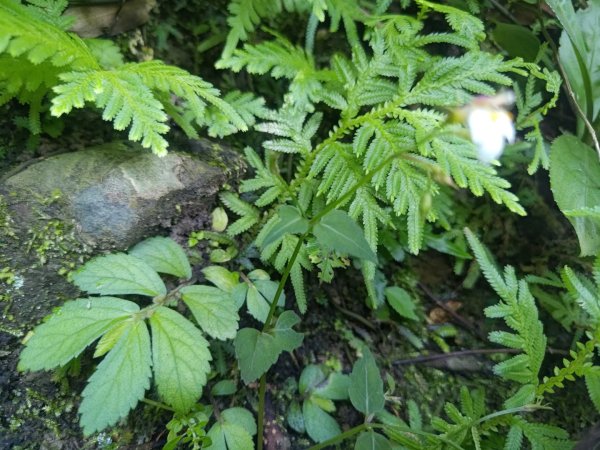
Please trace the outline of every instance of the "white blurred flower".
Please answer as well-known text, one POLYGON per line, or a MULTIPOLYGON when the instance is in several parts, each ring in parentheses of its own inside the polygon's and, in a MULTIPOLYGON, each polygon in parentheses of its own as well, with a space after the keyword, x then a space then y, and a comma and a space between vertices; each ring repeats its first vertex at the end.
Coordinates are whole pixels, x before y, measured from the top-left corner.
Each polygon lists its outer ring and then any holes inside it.
POLYGON ((504 91, 493 97, 485 97, 483 96, 475 98, 471 104, 463 108, 460 115, 464 118, 469 131, 472 142, 476 145, 478 159, 483 162, 490 163, 500 157, 507 143, 514 143, 516 134, 512 116, 505 108, 514 102, 514 94, 510 91, 504 91))

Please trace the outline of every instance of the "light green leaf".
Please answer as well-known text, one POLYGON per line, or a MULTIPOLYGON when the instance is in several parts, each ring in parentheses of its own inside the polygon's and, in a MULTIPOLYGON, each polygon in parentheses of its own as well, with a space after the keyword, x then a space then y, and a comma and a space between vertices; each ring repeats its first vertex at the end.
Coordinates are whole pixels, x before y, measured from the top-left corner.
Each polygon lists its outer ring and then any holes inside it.
POLYGON ((332 400, 344 400, 348 398, 348 391, 350 380, 348 376, 335 372, 330 374, 326 382, 317 386, 314 390, 315 393, 324 398, 332 400))
MULTIPOLYGON (((550 173, 551 187, 557 205, 563 212, 584 209, 594 209, 600 205, 600 163, 597 155, 592 148, 580 141, 577 137, 570 135, 563 135, 555 140, 552 144, 550 173)), ((582 256, 594 255, 600 252, 600 221, 593 216, 585 217, 567 217, 575 229, 579 242, 582 256)))
POLYGON ((293 330, 292 327, 300 322, 300 318, 292 311, 288 310, 283 312, 279 317, 272 331, 272 334, 275 339, 275 342, 281 350, 291 352, 301 345, 303 340, 303 334, 293 330))
MULTIPOLYGON (((246 300, 249 313, 258 320, 264 323, 268 315, 269 309, 278 287, 278 283, 268 280, 258 279, 248 286, 247 296, 246 300)), ((285 306, 285 295, 282 291, 278 301, 278 306, 285 306)))
POLYGON ((221 380, 214 385, 211 390, 211 394, 214 396, 226 396, 234 394, 237 390, 237 386, 234 380, 221 380))
POLYGON ((254 448, 253 440, 250 434, 242 427, 232 423, 226 422, 224 423, 217 423, 209 430, 208 435, 213 443, 205 450, 250 450, 254 448))
POLYGON ((220 266, 210 266, 204 268, 202 272, 208 281, 209 281, 222 290, 229 293, 233 290, 233 288, 239 284, 239 274, 236 272, 232 272, 220 266))
POLYGON ((257 427, 254 418, 250 412, 244 408, 234 407, 223 411, 218 422, 209 430, 208 435, 212 441, 212 445, 206 448, 212 450, 249 450, 254 448, 252 437, 257 433, 257 427))
POLYGON ((354 364, 352 372, 350 376, 350 382, 348 391, 351 402, 356 409, 367 416, 371 415, 383 410, 385 400, 384 396, 383 381, 374 359, 369 350, 365 348, 363 356, 354 364))
POLYGON ((313 232, 319 243, 324 248, 342 253, 346 253, 352 256, 374 262, 378 262, 376 257, 365 238, 362 230, 344 211, 334 210, 323 217, 314 227, 313 232))
POLYGON ((303 217, 298 209, 292 206, 284 205, 278 209, 277 214, 280 219, 264 238, 261 246, 265 247, 281 238, 283 236, 287 234, 303 234, 308 230, 309 224, 307 219, 303 217))
POLYGON ((196 320, 203 330, 211 336, 222 340, 234 338, 238 327, 239 317, 236 306, 231 296, 227 293, 217 288, 208 286, 196 285, 185 287, 181 289, 182 299, 190 309, 196 320))
POLYGON ((415 303, 409 293, 405 290, 396 286, 387 287, 384 292, 387 300, 391 307, 402 317, 412 320, 419 320, 415 313, 415 303))
POLYGON ((355 445, 354 450, 391 450, 392 448, 390 443, 387 438, 371 430, 361 433, 357 439, 355 445))
POLYGON ((136 294, 154 297, 160 295, 165 295, 167 291, 165 285, 154 269, 138 258, 120 253, 94 258, 73 274, 73 282, 81 289, 90 293, 106 295, 136 294))
POLYGON ((151 368, 152 362, 151 357, 150 338, 146 324, 142 321, 131 322, 131 328, 125 332, 115 346, 107 355, 99 365, 93 375, 89 378, 88 383, 82 394, 83 399, 79 409, 81 416, 80 422, 86 436, 116 423, 118 419, 125 417, 144 395, 145 391, 150 387, 151 368))
POLYGON ((293 400, 288 409, 287 414, 287 421, 291 428, 295 431, 304 434, 305 430, 304 418, 303 417, 302 410, 297 400, 293 400))
POLYGON ((237 335, 234 342, 236 356, 243 381, 247 384, 257 379, 271 367, 277 360, 282 350, 277 344, 273 336, 251 328, 245 328, 238 331, 237 335))
MULTIPOLYGON (((116 344, 121 337, 130 326, 129 320, 122 320, 115 323, 100 339, 97 344, 96 349, 93 356, 95 358, 102 356, 109 352, 116 344)), ((129 319, 133 321, 133 318, 129 319)))
POLYGON ((251 412, 244 408, 238 407, 234 407, 222 411, 221 415, 223 421, 227 422, 241 426, 245 430, 253 437, 257 432, 257 427, 256 422, 251 412))
POLYGON ((212 358, 209 351, 207 342, 197 328, 188 320, 180 314, 166 307, 158 307, 150 318, 153 338, 152 342, 155 382, 161 398, 178 412, 187 412, 199 398, 207 379, 207 374, 210 370, 209 362, 212 358))
POLYGON ((191 267, 187 257, 181 246, 171 239, 163 237, 153 237, 139 243, 129 251, 130 255, 140 258, 156 271, 160 273, 170 274, 180 278, 190 279, 192 275, 191 267))
POLYGON ((99 297, 78 299, 66 303, 45 322, 36 328, 20 355, 19 370, 36 370, 51 369, 65 364, 78 355, 89 345, 112 327, 139 311, 139 307, 133 302, 112 297, 99 297))
POLYGON ((315 442, 323 442, 340 434, 341 430, 335 419, 320 408, 309 399, 306 399, 303 403, 302 409, 305 427, 308 434, 315 442))

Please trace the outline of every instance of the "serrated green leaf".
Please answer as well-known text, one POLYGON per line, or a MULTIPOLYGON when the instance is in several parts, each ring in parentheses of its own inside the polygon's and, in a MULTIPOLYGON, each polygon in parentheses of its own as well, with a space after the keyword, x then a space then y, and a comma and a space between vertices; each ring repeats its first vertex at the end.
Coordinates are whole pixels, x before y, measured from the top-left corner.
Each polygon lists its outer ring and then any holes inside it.
POLYGON ((65 364, 78 355, 89 345, 112 327, 139 311, 139 307, 133 302, 112 297, 99 297, 78 299, 66 303, 45 322, 36 328, 20 355, 19 370, 36 370, 51 369, 65 364))
POLYGON ((324 216, 313 228, 313 232, 319 243, 324 248, 370 261, 377 262, 376 256, 373 252, 364 236, 362 229, 344 212, 339 210, 334 210, 324 216))
POLYGON ((203 330, 212 337, 223 340, 227 339, 234 338, 238 327, 239 317, 236 306, 231 296, 227 293, 217 288, 199 285, 194 285, 185 287, 181 289, 182 299, 190 309, 196 320, 203 330))
POLYGON ((348 391, 351 402, 356 409, 367 416, 375 414, 383 409, 385 400, 384 395, 383 381, 374 359, 369 350, 365 349, 363 356, 354 364, 352 372, 350 375, 350 382, 348 391))
POLYGON ((591 372, 585 375, 585 381, 589 396, 597 411, 600 411, 600 372, 596 371, 597 372, 591 372))
POLYGON ((242 380, 247 384, 257 379, 271 367, 277 360, 282 350, 277 344, 273 336, 251 328, 245 328, 238 331, 237 335, 234 342, 236 357, 241 373, 242 380))
POLYGON ((150 337, 146 324, 142 321, 131 322, 131 327, 122 336, 115 346, 106 356, 89 379, 87 385, 82 394, 83 399, 79 409, 81 416, 80 422, 86 436, 116 423, 120 418, 125 417, 144 395, 145 391, 150 387, 151 368, 152 362, 151 358, 150 337))
POLYGON ((341 430, 335 419, 320 408, 309 399, 303 401, 302 410, 306 431, 311 438, 318 443, 323 442, 340 434, 341 430))
POLYGON ((176 242, 171 239, 163 237, 153 237, 139 243, 128 252, 131 255, 140 258, 157 272, 169 274, 181 278, 190 279, 192 275, 191 267, 188 259, 183 249, 176 242))
POLYGON ((276 241, 286 234, 303 234, 308 230, 309 224, 307 219, 303 217, 298 209, 292 206, 284 205, 278 209, 277 213, 279 220, 266 236, 264 238, 262 244, 262 248, 276 241))
POLYGON ((208 266, 203 269, 202 272, 208 281, 209 281, 222 290, 229 293, 233 290, 233 288, 239 284, 239 274, 235 272, 231 272, 228 270, 220 266, 208 266))
POLYGON ((391 450, 392 448, 390 443, 386 437, 371 430, 361 433, 357 439, 355 445, 354 450, 391 450))
MULTIPOLYGON (((556 202, 562 212, 584 209, 593 209, 600 206, 600 163, 597 155, 592 148, 580 141, 577 137, 570 135, 563 135, 552 142, 550 171, 551 187, 556 202)), ((568 217, 576 232, 579 242, 582 256, 597 254, 600 250, 600 220, 594 217, 568 217)))
POLYGON ((161 398, 178 412, 185 413, 191 408, 201 395, 203 387, 206 383, 207 375, 210 370, 209 362, 212 358, 208 348, 208 343, 197 328, 188 320, 180 314, 166 307, 158 307, 150 318, 153 338, 152 342, 155 382, 161 398))
POLYGON ((419 320, 415 313, 415 303, 409 293, 405 290, 396 286, 387 287, 384 292, 387 300, 391 307, 402 317, 412 320, 419 320))
POLYGON ((96 345, 96 349, 93 356, 95 358, 102 356, 109 352, 116 344, 120 338, 128 328, 130 325, 127 320, 121 320, 113 325, 100 339, 96 345))
POLYGON ((154 269, 138 258, 120 253, 94 258, 73 274, 73 282, 81 289, 90 293, 105 295, 139 294, 153 297, 166 294, 166 287, 154 269))

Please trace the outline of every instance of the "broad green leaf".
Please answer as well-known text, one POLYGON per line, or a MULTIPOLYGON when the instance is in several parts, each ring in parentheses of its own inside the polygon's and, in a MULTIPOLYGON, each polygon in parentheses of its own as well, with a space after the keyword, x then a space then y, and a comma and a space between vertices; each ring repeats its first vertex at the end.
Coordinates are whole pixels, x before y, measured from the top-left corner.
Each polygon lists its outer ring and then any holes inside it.
POLYGON ((226 292, 231 293, 234 287, 239 284, 239 274, 235 272, 231 272, 228 270, 220 266, 208 266, 203 269, 202 272, 208 281, 212 283, 220 289, 226 292))
POLYGON ((237 390, 237 386, 234 380, 221 380, 214 385, 211 390, 211 394, 214 396, 226 396, 234 394, 237 390))
POLYGON ((166 294, 166 287, 154 269, 137 257, 119 253, 94 258, 73 274, 73 282, 81 289, 90 293, 106 295, 133 294, 143 295, 152 297, 166 294))
POLYGON ((284 205, 278 209, 277 214, 280 219, 266 236, 263 240, 262 246, 265 247, 287 234, 303 234, 308 230, 309 226, 308 220, 302 216, 299 210, 293 206, 284 205))
POLYGON ((312 439, 317 442, 323 442, 340 434, 341 430, 335 419, 320 408, 309 399, 308 399, 303 402, 302 410, 306 431, 311 438, 312 439))
POLYGON ((233 287, 231 291, 231 295, 237 310, 239 310, 246 300, 247 295, 248 291, 248 283, 242 282, 233 287))
POLYGON ((150 387, 151 368, 152 362, 151 358, 150 337, 146 324, 142 321, 132 322, 130 329, 125 332, 115 346, 107 355, 99 365, 93 375, 89 378, 88 383, 82 394, 83 399, 79 409, 81 416, 80 422, 86 436, 116 423, 120 418, 125 417, 144 395, 145 391, 150 387))
MULTIPOLYGON (((246 300, 249 313, 258 320, 264 323, 268 315, 269 309, 278 287, 278 285, 275 281, 259 279, 253 282, 248 288, 246 300)), ((278 306, 285 306, 285 296, 282 291, 278 301, 278 306)))
POLYGON ((211 286, 194 285, 185 287, 181 289, 182 299, 190 309, 196 320, 203 330, 212 337, 223 340, 227 339, 234 338, 238 327, 239 317, 236 306, 230 294, 211 286))
POLYGON ((301 395, 305 395, 308 392, 313 390, 320 384, 324 382, 326 377, 321 367, 321 366, 312 364, 305 367, 302 372, 299 379, 298 386, 299 391, 301 395))
POLYGON ((374 359, 369 350, 365 349, 363 356, 354 364, 352 372, 350 375, 350 382, 348 391, 351 402, 356 409, 367 416, 377 413, 383 409, 384 405, 384 394, 383 381, 374 359))
POLYGON ((158 307, 150 318, 150 322, 152 330, 152 347, 155 382, 161 398, 178 412, 185 413, 193 406, 200 396, 207 379, 207 374, 210 370, 209 362, 212 358, 208 348, 208 343, 197 328, 187 319, 172 309, 165 307, 158 307))
POLYGON ((257 432, 257 427, 256 422, 251 412, 244 408, 238 407, 234 407, 222 411, 221 416, 222 420, 234 424, 241 426, 245 430, 253 437, 257 432))
POLYGON ((98 297, 94 298, 84 298, 67 302, 45 322, 35 328, 20 356, 18 370, 36 370, 51 369, 65 364, 78 355, 88 346, 113 326, 126 319, 139 310, 138 306, 132 302, 112 297, 98 297))
POLYGON ((410 294, 405 290, 396 286, 387 287, 384 292, 387 300, 391 307, 402 317, 412 320, 419 320, 414 311, 416 306, 410 294))
MULTIPOLYGON (((556 202, 561 211, 570 211, 584 209, 594 209, 600 205, 600 162, 597 155, 592 148, 580 141, 577 137, 570 135, 563 135, 555 140, 552 144, 550 173, 551 187, 556 202)), ((594 217, 576 217, 567 217, 575 229, 579 242, 582 256, 594 255, 600 252, 600 221, 594 217)))
POLYGON ((498 22, 492 33, 493 38, 500 47, 504 50, 512 57, 521 57, 525 60, 531 62, 535 61, 540 48, 541 43, 535 34, 527 27, 520 25, 502 23, 498 22))
POLYGON ((277 344, 273 336, 251 328, 245 328, 238 331, 237 335, 234 342, 236 356, 243 381, 247 384, 257 379, 271 367, 277 360, 282 350, 277 344))
POLYGON ((275 342, 281 350, 291 352, 301 345, 303 340, 303 334, 295 331, 291 328, 300 322, 300 318, 292 311, 288 310, 283 312, 279 317, 272 331, 275 342))
POLYGON ((171 239, 163 237, 153 237, 139 243, 129 251, 129 254, 139 258, 145 262, 157 272, 169 274, 181 278, 190 279, 192 275, 191 267, 188 259, 183 249, 176 242, 171 239))
POLYGON ((252 450, 254 447, 252 436, 241 426, 233 423, 226 422, 224 423, 217 423, 211 427, 207 435, 211 438, 212 444, 205 450, 252 450))
POLYGON ((287 421, 291 428, 295 431, 302 434, 305 433, 305 427, 304 420, 301 407, 297 400, 293 400, 290 405, 287 412, 287 421))
POLYGON ((324 398, 332 400, 344 400, 348 398, 348 391, 350 380, 348 376, 335 372, 330 374, 326 382, 317 386, 314 390, 315 393, 324 398))
POLYGON ((371 430, 361 433, 357 439, 355 445, 354 450, 391 450, 392 448, 390 443, 387 438, 382 435, 371 430))
POLYGON ((352 256, 374 262, 377 262, 376 256, 373 252, 364 236, 362 229, 344 212, 339 210, 334 210, 323 217, 314 227, 313 232, 319 243, 324 248, 342 253, 346 253, 352 256))
POLYGON ((250 412, 244 408, 234 407, 223 411, 217 423, 209 430, 208 435, 212 441, 212 445, 206 448, 212 450, 250 450, 254 448, 252 437, 257 433, 257 427, 254 418, 250 412))

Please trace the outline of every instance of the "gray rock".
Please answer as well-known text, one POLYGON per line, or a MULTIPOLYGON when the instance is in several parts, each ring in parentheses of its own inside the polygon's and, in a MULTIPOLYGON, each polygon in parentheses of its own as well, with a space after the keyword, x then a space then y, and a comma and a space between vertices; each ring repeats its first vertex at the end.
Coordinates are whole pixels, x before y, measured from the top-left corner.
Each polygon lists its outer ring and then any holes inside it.
POLYGON ((31 165, 22 171, 8 178, 0 189, 12 194, 11 207, 19 223, 27 223, 35 219, 41 212, 74 224, 79 237, 88 245, 99 249, 126 248, 163 228, 173 226, 186 215, 204 213, 212 204, 214 195, 233 177, 237 177, 243 169, 241 160, 230 151, 207 141, 194 141, 195 154, 172 152, 162 158, 138 147, 122 143, 112 143, 77 152, 58 155, 31 165), (60 201, 49 205, 40 205, 40 199, 50 198, 60 191, 60 201))

